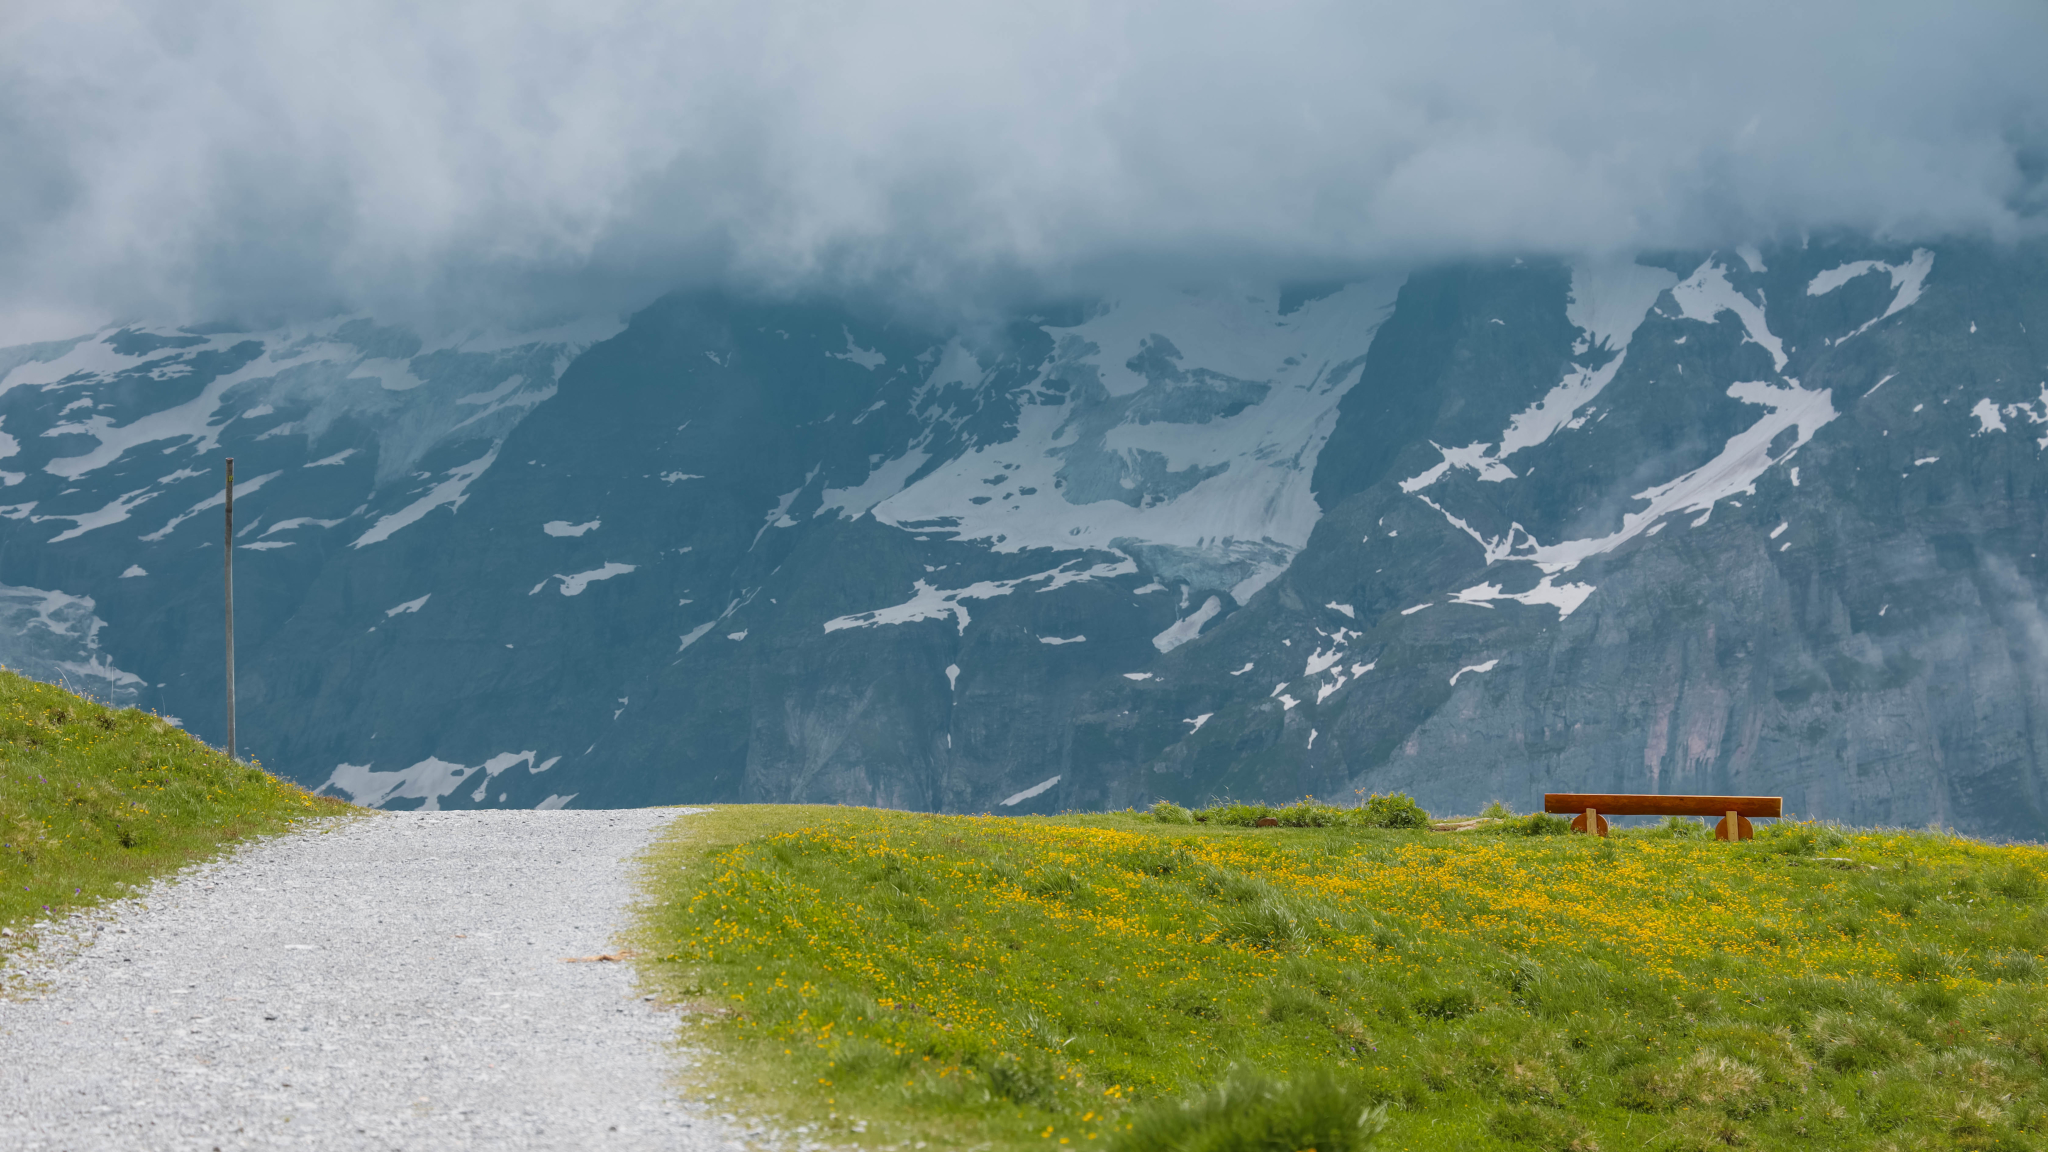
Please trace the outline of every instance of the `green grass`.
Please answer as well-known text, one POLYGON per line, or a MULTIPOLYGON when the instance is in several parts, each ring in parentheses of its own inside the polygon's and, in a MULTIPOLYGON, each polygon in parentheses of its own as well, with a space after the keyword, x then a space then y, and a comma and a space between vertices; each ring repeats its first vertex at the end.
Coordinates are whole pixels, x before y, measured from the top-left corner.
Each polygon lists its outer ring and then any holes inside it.
POLYGON ((311 795, 251 765, 238 763, 151 714, 107 707, 53 686, 0 669, 0 925, 16 932, 0 940, 0 950, 12 950, 30 941, 23 925, 128 892, 157 875, 203 858, 238 840, 287 829, 302 820, 354 810, 343 801, 311 795))
POLYGON ((1514 816, 1465 834, 1338 824, 1257 829, 1160 813, 1003 819, 745 805, 682 820, 651 863, 651 897, 637 943, 649 981, 699 1009, 686 1032, 723 1053, 702 1071, 725 1106, 784 1118, 866 1146, 1170 1149, 1865 1149, 2048 1148, 2048 908, 2043 905, 2048 852, 1927 833, 1852 832, 1815 824, 1761 824, 1756 842, 1719 844, 1686 820, 1599 838, 1553 834, 1557 822, 1514 816))
POLYGON ((1157 801, 1148 812, 1156 823, 1185 825, 1198 824, 1238 827, 1258 827, 1261 820, 1270 819, 1279 827, 1426 828, 1430 823, 1429 814, 1404 794, 1374 795, 1362 799, 1358 805, 1345 807, 1307 799, 1285 806, 1223 801, 1195 811, 1166 800, 1157 801))

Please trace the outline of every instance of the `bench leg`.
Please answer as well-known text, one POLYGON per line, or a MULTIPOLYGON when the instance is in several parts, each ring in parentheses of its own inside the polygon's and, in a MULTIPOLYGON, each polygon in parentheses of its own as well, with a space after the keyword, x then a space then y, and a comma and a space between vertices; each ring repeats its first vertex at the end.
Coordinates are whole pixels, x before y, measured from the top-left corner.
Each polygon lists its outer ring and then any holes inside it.
POLYGON ((1749 820, 1733 810, 1726 812, 1725 817, 1715 826, 1715 839, 1720 840, 1728 840, 1732 841, 1753 839, 1753 830, 1749 820))
POLYGON ((1583 814, 1573 819, 1571 825, 1572 831, 1605 837, 1608 833, 1607 823, 1598 813, 1596 809, 1588 808, 1583 814))

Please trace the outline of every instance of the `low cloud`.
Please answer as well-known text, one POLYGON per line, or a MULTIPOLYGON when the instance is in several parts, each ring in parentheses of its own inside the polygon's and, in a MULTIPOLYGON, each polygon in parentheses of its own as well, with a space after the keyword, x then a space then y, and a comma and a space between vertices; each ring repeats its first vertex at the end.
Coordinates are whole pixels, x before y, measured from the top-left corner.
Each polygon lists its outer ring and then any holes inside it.
POLYGON ((2048 11, 2037 3, 1409 4, 660 4, 621 0, 511 0, 447 4, 25 1, 0 14, 0 302, 15 331, 117 316, 256 319, 353 307, 464 319, 631 306, 676 283, 856 287, 930 295, 1080 281, 1132 260, 1303 269, 1509 251, 1576 251, 1722 243, 1839 226, 1914 238, 1959 231, 2006 238, 2030 233, 2048 211, 2048 11))

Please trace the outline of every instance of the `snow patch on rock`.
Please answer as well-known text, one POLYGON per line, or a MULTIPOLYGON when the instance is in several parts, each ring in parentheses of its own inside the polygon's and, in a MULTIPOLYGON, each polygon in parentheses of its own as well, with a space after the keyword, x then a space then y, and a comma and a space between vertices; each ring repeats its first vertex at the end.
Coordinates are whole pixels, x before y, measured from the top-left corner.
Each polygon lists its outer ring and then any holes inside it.
POLYGON ((1056 775, 1038 784, 1015 793, 1000 802, 1000 806, 1012 806, 1042 794, 1052 788, 1061 780, 1062 776, 1056 775))
POLYGON ((1190 615, 1177 621, 1154 637, 1152 643, 1159 652, 1166 653, 1197 638, 1202 628, 1222 610, 1220 598, 1212 595, 1206 599, 1202 606, 1190 615))
POLYGON ((1922 294, 1926 279, 1933 266, 1934 255, 1929 249, 1916 249, 1906 262, 1896 265, 1874 260, 1853 261, 1818 274, 1808 283, 1806 291, 1808 296, 1818 296, 1832 292, 1856 277, 1873 272, 1883 271, 1888 275, 1894 289, 1894 298, 1885 311, 1846 335, 1831 341, 1838 345, 1870 328, 1916 302, 1922 294))
POLYGON ((826 633, 852 628, 905 624, 923 620, 953 618, 961 635, 972 620, 966 601, 1006 596, 1029 585, 1043 583, 1036 591, 1047 592, 1084 580, 1106 579, 1136 573, 1136 563, 1127 558, 1117 562, 1083 567, 1084 561, 1070 561, 1052 570, 1010 580, 977 582, 963 588, 946 590, 935 587, 920 578, 914 581, 912 599, 891 607, 833 618, 822 625, 826 633))
POLYGON ((1482 674, 1493 670, 1499 662, 1498 657, 1480 664, 1463 667, 1450 677, 1450 685, 1455 686, 1459 679, 1467 673, 1482 674))
POLYGON ((559 590, 562 596, 578 596, 592 583, 609 579, 635 571, 638 566, 616 562, 607 562, 600 568, 570 575, 557 574, 551 578, 561 581, 559 590))

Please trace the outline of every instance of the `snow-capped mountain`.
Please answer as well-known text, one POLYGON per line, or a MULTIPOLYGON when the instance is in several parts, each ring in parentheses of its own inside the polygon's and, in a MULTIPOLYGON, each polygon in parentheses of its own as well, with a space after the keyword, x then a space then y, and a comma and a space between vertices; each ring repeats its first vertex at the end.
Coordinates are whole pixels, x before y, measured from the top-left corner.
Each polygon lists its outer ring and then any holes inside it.
POLYGON ((237 633, 244 751, 309 784, 377 805, 584 805, 730 799, 852 802, 947 810, 1037 811, 1182 799, 1404 789, 1441 811, 1567 789, 1782 792, 1797 813, 2038 837, 2048 830, 2037 728, 2048 719, 2048 621, 2041 609, 2048 368, 2027 327, 2048 325, 2042 249, 1836 240, 1592 263, 1507 259, 1334 285, 1161 284, 1017 315, 1000 328, 930 332, 836 304, 677 294, 625 320, 425 341, 391 318, 355 317, 260 334, 132 326, 0 353, 0 660, 220 735, 220 459, 237 457, 237 633))

